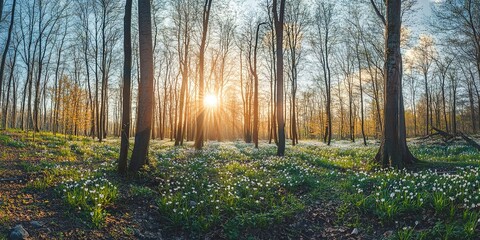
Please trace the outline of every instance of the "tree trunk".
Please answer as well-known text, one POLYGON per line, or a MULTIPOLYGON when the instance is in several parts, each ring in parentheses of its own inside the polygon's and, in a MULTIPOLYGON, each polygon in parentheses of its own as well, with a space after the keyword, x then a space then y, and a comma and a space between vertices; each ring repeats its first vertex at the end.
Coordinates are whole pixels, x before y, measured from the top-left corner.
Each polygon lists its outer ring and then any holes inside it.
POLYGON ((253 65, 253 69, 252 73, 254 78, 254 101, 253 108, 254 106, 253 113, 254 117, 253 122, 253 141, 255 145, 255 148, 258 148, 259 136, 259 102, 258 98, 259 92, 259 87, 257 69, 257 49, 258 45, 259 33, 261 25, 266 24, 266 22, 262 22, 257 25, 255 43, 254 48, 253 65))
POLYGON ((179 107, 178 105, 177 118, 175 119, 177 126, 175 133, 175 146, 183 145, 183 138, 185 129, 184 126, 184 121, 185 97, 186 93, 187 95, 188 81, 189 65, 188 61, 189 55, 189 48, 190 38, 188 35, 188 31, 186 26, 183 33, 185 38, 183 41, 183 55, 184 53, 183 59, 184 60, 180 59, 180 71, 182 76, 182 80, 180 92, 179 107))
POLYGON ((393 0, 386 0, 386 29, 385 52, 386 59, 385 66, 385 91, 384 114, 384 119, 383 134, 380 148, 374 160, 383 167, 396 167, 400 168, 415 161, 406 144, 406 133, 402 89, 401 85, 402 75, 402 61, 400 49, 401 10, 401 1, 393 0))
POLYGON ((473 88, 471 83, 469 82, 468 81, 467 86, 468 95, 470 107, 470 113, 472 124, 473 130, 475 130, 476 121, 475 108, 474 101, 473 88))
POLYGON ((106 106, 106 99, 107 77, 108 79, 107 72, 107 49, 106 51, 107 45, 106 39, 107 11, 106 6, 101 6, 103 7, 102 12, 103 10, 102 19, 102 28, 101 32, 102 36, 102 51, 101 56, 102 54, 101 65, 101 72, 102 76, 101 78, 100 101, 99 126, 99 132, 98 134, 99 142, 101 142, 105 136, 106 106))
POLYGON ((122 97, 123 95, 122 119, 121 140, 121 144, 119 160, 118 170, 120 174, 124 175, 127 171, 128 159, 127 161, 129 144, 130 122, 131 100, 131 70, 132 60, 131 37, 131 26, 132 0, 126 0, 124 22, 124 51, 123 88, 122 97))
POLYGON ((4 0, 0 0, 0 23, 3 16, 3 10, 4 4, 4 0))
MULTIPOLYGON (((35 94, 34 98, 33 115, 33 122, 34 132, 39 132, 38 121, 39 103, 40 85, 41 77, 43 66, 43 57, 45 53, 43 51, 42 44, 43 38, 42 21, 42 17, 39 18, 38 26, 39 36, 38 35, 39 48, 38 63, 37 78, 35 82, 35 94)), ((38 4, 40 14, 42 14, 41 7, 42 9, 42 4, 40 0, 38 4)))
POLYGON ((426 124, 425 135, 431 134, 430 133, 430 117, 431 119, 430 112, 430 105, 428 87, 428 76, 426 72, 425 71, 424 76, 425 91, 426 97, 426 124))
POLYGON ((413 110, 414 126, 414 136, 416 137, 418 133, 417 130, 417 118, 416 107, 415 98, 415 94, 412 94, 412 97, 413 101, 412 99, 413 110))
POLYGON ((98 48, 99 50, 98 43, 98 35, 97 20, 95 23, 95 51, 94 49, 95 57, 95 118, 95 132, 98 139, 102 138, 101 137, 100 124, 100 117, 99 112, 100 114, 99 107, 99 102, 98 91, 99 87, 98 66, 98 48))
MULTIPOLYGON (((7 40, 6 41, 0 64, 0 97, 2 94, 3 79, 5 64, 6 58, 11 40, 12 32, 14 24, 14 19, 15 12, 16 0, 13 0, 13 1, 10 24, 8 30, 7 40)), ((0 0, 1 4, 1 8, 0 11, 3 11, 3 0, 0 0)), ((0 22, 1 20, 1 13, 0 15, 0 22)))
POLYGON ((137 123, 135 140, 130 167, 130 171, 137 172, 147 163, 148 151, 151 130, 153 106, 153 57, 152 42, 151 5, 150 0, 138 0, 139 41, 140 55, 140 82, 138 88, 138 100, 137 123))
POLYGON ((196 150, 201 150, 204 145, 204 135, 205 131, 204 127, 205 115, 205 106, 203 106, 204 92, 204 83, 205 85, 204 66, 205 50, 208 31, 208 27, 212 0, 205 0, 205 3, 203 11, 202 26, 202 35, 200 47, 199 58, 199 93, 198 97, 199 101, 198 103, 201 104, 197 118, 196 130, 195 139, 194 145, 196 150))
POLYGON ((13 98, 11 120, 10 126, 13 128, 17 128, 16 124, 17 110, 17 83, 15 78, 13 78, 13 98))
POLYGON ((452 132, 455 136, 457 132, 457 128, 456 113, 456 94, 454 91, 453 95, 453 99, 452 116, 452 132))
POLYGON ((272 132, 271 137, 269 140, 269 144, 271 144, 272 137, 276 145, 278 142, 277 131, 276 108, 276 81, 277 78, 276 73, 276 50, 275 43, 276 45, 274 22, 270 13, 268 10, 269 22, 269 26, 272 33, 269 40, 271 44, 270 49, 271 64, 270 75, 271 76, 270 83, 270 88, 271 98, 270 96, 271 106, 271 127, 270 131, 272 132))
MULTIPOLYGON (((9 104, 11 83, 12 83, 15 66, 16 65, 17 51, 15 51, 14 54, 13 59, 11 63, 11 66, 7 88, 7 93, 4 110, 3 111, 2 128, 5 129, 7 128, 8 114, 8 106, 9 104)), ((17 110, 14 107, 13 111, 17 110)))
POLYGON ((357 52, 357 57, 359 76, 359 80, 360 100, 360 104, 361 124, 361 131, 364 145, 367 146, 366 138, 365 134, 365 130, 364 109, 363 90, 362 81, 362 72, 360 56, 359 46, 358 45, 360 44, 356 44, 357 52))
POLYGON ((278 141, 277 156, 284 156, 285 148, 285 134, 284 109, 283 101, 284 95, 284 87, 283 64, 284 66, 283 57, 283 36, 284 20, 285 4, 285 0, 280 0, 280 8, 278 12, 277 5, 277 0, 273 0, 273 11, 275 27, 276 41, 276 49, 277 67, 276 71, 277 87, 276 91, 277 101, 277 107, 276 111, 278 128, 278 141))

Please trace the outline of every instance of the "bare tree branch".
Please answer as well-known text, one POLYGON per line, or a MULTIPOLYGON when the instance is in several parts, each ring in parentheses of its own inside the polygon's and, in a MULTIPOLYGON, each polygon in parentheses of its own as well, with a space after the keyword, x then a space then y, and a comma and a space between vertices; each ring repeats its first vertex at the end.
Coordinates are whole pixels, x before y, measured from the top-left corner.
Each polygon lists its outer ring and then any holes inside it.
POLYGON ((386 21, 385 18, 380 12, 374 1, 375 0, 370 0, 371 3, 377 15, 382 21, 384 25, 386 25, 386 21))

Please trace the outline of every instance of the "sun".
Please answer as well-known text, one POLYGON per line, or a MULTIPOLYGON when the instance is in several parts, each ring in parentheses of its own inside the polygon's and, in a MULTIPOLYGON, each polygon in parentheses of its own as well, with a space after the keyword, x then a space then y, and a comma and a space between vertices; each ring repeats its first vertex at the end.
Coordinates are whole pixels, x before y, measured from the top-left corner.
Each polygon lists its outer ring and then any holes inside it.
POLYGON ((217 97, 213 94, 206 94, 204 98, 204 107, 212 109, 216 107, 218 103, 218 101, 217 97))

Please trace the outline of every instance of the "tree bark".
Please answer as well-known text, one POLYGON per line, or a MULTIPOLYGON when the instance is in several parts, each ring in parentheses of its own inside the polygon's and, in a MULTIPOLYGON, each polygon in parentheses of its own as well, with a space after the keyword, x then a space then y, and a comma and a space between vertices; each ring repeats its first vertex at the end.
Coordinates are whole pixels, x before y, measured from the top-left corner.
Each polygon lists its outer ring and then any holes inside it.
POLYGON ((4 0, 0 0, 0 23, 3 16, 3 10, 4 4, 4 0))
POLYGON ((278 129, 278 137, 277 156, 284 156, 285 148, 285 134, 284 109, 283 101, 284 95, 284 84, 283 67, 284 63, 283 58, 283 36, 284 20, 285 4, 285 0, 280 0, 280 9, 277 9, 277 0, 273 0, 273 4, 272 8, 274 17, 275 30, 276 38, 276 57, 277 69, 276 73, 277 87, 276 92, 277 100, 276 104, 277 108, 276 110, 278 129))
MULTIPOLYGON (((8 110, 10 95, 10 89, 12 82, 13 80, 14 82, 14 70, 15 68, 17 55, 18 51, 16 49, 14 53, 13 59, 11 62, 10 70, 9 79, 7 87, 7 93, 5 105, 3 113, 5 115, 1 116, 3 117, 2 122, 2 128, 5 129, 7 128, 8 116, 8 110)), ((14 93, 14 101, 16 101, 16 97, 14 93)), ((16 111, 15 107, 17 107, 14 105, 13 111, 16 111)), ((16 86, 12 87, 15 88, 15 87, 16 86)), ((15 127, 14 125, 13 128, 15 127)))
POLYGON ((130 122, 131 100, 131 70, 132 60, 131 37, 131 26, 132 0, 126 0, 124 22, 124 53, 123 84, 123 91, 122 95, 123 97, 122 118, 121 141, 121 145, 120 152, 118 169, 119 173, 123 175, 127 173, 129 140, 130 132, 130 122))
POLYGON ((254 49, 253 64, 253 68, 252 72, 254 79, 254 107, 253 112, 254 116, 253 123, 253 141, 255 145, 255 148, 258 148, 259 136, 259 102, 258 98, 259 92, 259 86, 257 70, 257 51, 259 36, 260 27, 264 24, 266 24, 266 22, 262 22, 257 25, 255 42, 254 49))
POLYGON ((208 31, 209 20, 212 0, 205 0, 205 3, 203 11, 202 26, 202 35, 200 47, 199 58, 199 94, 198 96, 199 100, 199 104, 201 104, 197 118, 195 139, 194 146, 196 150, 201 150, 204 145, 204 135, 205 131, 204 127, 205 115, 205 106, 203 106, 204 92, 205 77, 204 74, 204 63, 206 43, 208 31))
MULTIPOLYGON (((178 48, 181 78, 182 78, 180 93, 178 104, 178 110, 176 110, 177 116, 175 120, 177 125, 175 132, 175 146, 183 145, 184 130, 185 132, 184 121, 188 120, 184 118, 184 114, 186 98, 185 96, 188 90, 189 61, 189 54, 190 40, 189 25, 188 18, 189 20, 188 12, 185 12, 184 20, 179 22, 177 39, 178 48), (183 33, 183 40, 180 38, 183 33), (184 30, 183 28, 179 25, 184 25, 184 30), (183 49, 183 57, 181 55, 183 49)), ((178 11, 183 11, 182 9, 178 11)))
POLYGON ((415 161, 406 144, 406 133, 403 101, 402 86, 402 59, 400 49, 401 9, 401 1, 393 0, 387 0, 386 3, 387 12, 386 19, 385 60, 385 79, 384 125, 381 146, 374 160, 382 167, 396 167, 400 168, 415 161))
POLYGON ((361 131, 364 145, 367 146, 365 131, 364 109, 364 107, 363 90, 362 81, 362 72, 360 58, 359 52, 357 52, 358 61, 359 77, 360 98, 360 102, 361 120, 361 131))
POLYGON ((137 123, 135 140, 130 167, 130 171, 137 172, 147 163, 148 151, 151 130, 153 106, 153 61, 151 12, 151 5, 150 0, 138 0, 138 12, 139 34, 140 62, 140 81, 138 89, 138 100, 137 123))
MULTIPOLYGON (((13 0, 12 10, 11 15, 10 25, 9 25, 7 38, 1 60, 0 67, 0 98, 2 94, 3 78, 6 58, 11 40, 12 32, 14 24, 14 19, 15 12, 16 0, 13 0)), ((0 11, 3 11, 3 0, 0 0, 1 4, 1 8, 0 11)), ((0 22, 1 20, 1 13, 0 15, 0 22)), ((6 114, 6 113, 7 112, 3 113, 6 114)))

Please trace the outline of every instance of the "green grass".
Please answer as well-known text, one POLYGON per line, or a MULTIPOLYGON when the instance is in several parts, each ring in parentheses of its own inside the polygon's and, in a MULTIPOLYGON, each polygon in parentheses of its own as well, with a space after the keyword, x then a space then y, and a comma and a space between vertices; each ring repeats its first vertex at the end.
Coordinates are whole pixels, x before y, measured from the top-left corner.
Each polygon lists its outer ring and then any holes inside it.
POLYGON ((412 152, 418 159, 431 162, 438 162, 461 163, 469 163, 478 164, 478 160, 480 159, 480 155, 479 151, 472 147, 468 145, 455 143, 456 144, 440 145, 418 145, 411 148, 412 152))
POLYGON ((263 145, 260 150, 255 149, 250 145, 237 142, 229 144, 213 144, 200 152, 195 152, 187 148, 167 148, 156 152, 157 160, 149 176, 162 179, 157 189, 159 194, 157 201, 164 224, 171 228, 196 234, 203 234, 220 229, 229 238, 235 239, 256 229, 265 231, 274 226, 287 224, 295 214, 302 212, 313 199, 331 189, 330 187, 339 185, 330 173, 334 169, 340 169, 342 164, 337 162, 306 155, 301 151, 292 150, 288 156, 283 158, 274 157, 275 147, 263 145))
POLYGON ((151 198, 155 196, 156 194, 157 193, 150 188, 145 186, 131 185, 130 186, 129 194, 134 197, 141 198, 151 198))
MULTIPOLYGON (((164 141, 153 141, 150 150, 150 163, 138 177, 122 181, 115 178, 116 161, 119 149, 118 141, 95 142, 88 138, 73 138, 47 133, 38 134, 34 142, 30 136, 22 137, 21 133, 9 134, 0 134, 0 143, 16 148, 32 147, 41 150, 41 154, 23 151, 20 159, 40 158, 39 162, 23 162, 21 165, 25 172, 42 174, 28 184, 29 190, 40 190, 55 189, 59 197, 72 211, 95 227, 102 227, 110 207, 122 203, 119 199, 123 193, 135 201, 157 204, 162 228, 167 234, 195 237, 209 236, 213 233, 227 239, 254 238, 278 229, 286 229, 290 232, 297 233, 303 231, 291 225, 299 221, 298 216, 304 214, 313 207, 322 208, 325 203, 333 203, 333 209, 327 209, 330 220, 338 226, 361 228, 361 232, 380 239, 386 230, 393 230, 392 239, 472 239, 479 235, 480 201, 480 152, 464 144, 436 145, 411 145, 412 151, 421 161, 409 170, 376 170, 372 160, 378 148, 374 145, 364 146, 339 141, 330 146, 311 141, 302 142, 296 146, 287 146, 286 157, 275 157, 276 145, 261 144, 259 149, 239 141, 227 143, 208 143, 203 151, 194 151, 190 145, 174 147, 172 143, 164 141)), ((321 225, 309 227, 323 231, 321 225)), ((125 234, 132 235, 131 231, 125 228, 125 234)))
POLYGON ((53 167, 55 164, 51 162, 45 160, 41 160, 41 161, 37 163, 38 162, 25 161, 21 162, 20 165, 23 169, 25 172, 30 173, 39 172, 45 169, 53 167))
POLYGON ((57 189, 64 199, 65 203, 74 211, 80 212, 84 218, 88 218, 95 227, 101 227, 103 224, 107 214, 106 207, 114 203, 118 196, 118 190, 116 186, 107 179, 102 177, 88 177, 77 180, 68 180, 63 182, 57 189))
POLYGON ((2 134, 0 136, 0 145, 10 146, 11 147, 18 148, 22 148, 26 146, 26 144, 22 141, 18 139, 15 139, 8 135, 2 134))
POLYGON ((400 228, 397 233, 400 239, 409 239, 403 237, 417 234, 412 227, 420 223, 424 227, 432 227, 432 229, 423 233, 428 239, 449 237, 450 231, 455 231, 455 235, 467 239, 471 239, 478 233, 476 229, 479 218, 480 194, 477 185, 480 181, 480 169, 476 167, 458 167, 455 171, 439 173, 430 170, 418 171, 396 170, 390 169, 373 172, 351 172, 345 174, 351 183, 349 198, 351 205, 355 206, 354 210, 365 216, 376 217, 384 226, 392 226, 400 220, 406 229, 400 228), (432 216, 441 226, 428 226, 432 224, 425 221, 424 216, 432 216))

